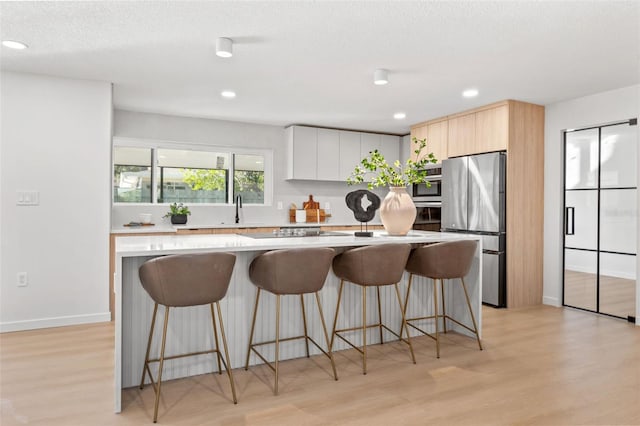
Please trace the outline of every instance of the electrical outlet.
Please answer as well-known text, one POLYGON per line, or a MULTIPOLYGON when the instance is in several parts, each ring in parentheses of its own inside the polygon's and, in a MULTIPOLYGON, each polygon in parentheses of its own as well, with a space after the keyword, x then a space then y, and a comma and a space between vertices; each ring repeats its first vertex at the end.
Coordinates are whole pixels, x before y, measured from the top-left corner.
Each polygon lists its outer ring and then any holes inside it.
POLYGON ((39 191, 29 190, 18 190, 17 193, 17 199, 16 204, 20 206, 32 206, 39 205, 39 191))
POLYGON ((17 286, 20 287, 26 287, 28 284, 28 276, 27 272, 19 272, 17 275, 17 286))
POLYGON ((282 201, 278 201, 277 204, 277 210, 282 210, 283 208, 283 203, 282 201))
POLYGON ((330 210, 331 208, 331 207, 329 202, 325 202, 324 207, 325 210, 330 210))

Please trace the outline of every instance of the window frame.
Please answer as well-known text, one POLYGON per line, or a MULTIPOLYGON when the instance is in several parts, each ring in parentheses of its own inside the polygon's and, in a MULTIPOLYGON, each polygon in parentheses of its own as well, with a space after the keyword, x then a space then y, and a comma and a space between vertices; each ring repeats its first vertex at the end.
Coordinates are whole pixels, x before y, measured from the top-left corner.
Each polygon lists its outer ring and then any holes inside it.
POLYGON ((218 145, 208 145, 175 141, 124 137, 113 137, 111 161, 111 180, 113 176, 115 164, 113 152, 117 147, 144 148, 150 149, 152 161, 151 170, 151 202, 141 202, 131 203, 114 201, 113 185, 111 185, 111 206, 136 206, 171 205, 167 202, 158 202, 158 190, 157 185, 159 177, 158 149, 168 149, 198 151, 215 152, 225 153, 229 155, 229 166, 228 171, 230 178, 228 183, 226 203, 187 203, 196 206, 219 207, 228 207, 234 204, 235 190, 234 184, 235 170, 235 155, 255 155, 264 157, 264 204, 242 203, 247 206, 260 206, 271 207, 273 203, 273 187, 274 183, 273 160, 273 149, 241 147, 218 145))

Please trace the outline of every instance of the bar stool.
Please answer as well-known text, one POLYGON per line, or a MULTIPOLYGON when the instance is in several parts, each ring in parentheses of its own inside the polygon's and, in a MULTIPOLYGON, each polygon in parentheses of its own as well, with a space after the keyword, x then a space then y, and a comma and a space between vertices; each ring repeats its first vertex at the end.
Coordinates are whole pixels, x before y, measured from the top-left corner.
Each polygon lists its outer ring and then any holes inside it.
POLYGON ((464 279, 471 267, 477 246, 477 241, 471 240, 456 241, 436 243, 417 248, 413 250, 407 262, 406 269, 410 274, 403 310, 405 317, 411 288, 413 276, 418 275, 433 279, 433 293, 434 315, 414 318, 405 318, 408 325, 435 340, 437 357, 440 357, 438 320, 442 317, 444 330, 446 334, 446 319, 452 321, 475 334, 480 351, 482 347, 475 319, 464 279), (446 314, 444 296, 444 280, 459 278, 463 289, 473 325, 473 329, 446 314), (435 337, 414 325, 410 322, 427 319, 435 319, 435 337), (442 304, 442 315, 438 314, 437 281, 440 281, 442 304))
POLYGON ((334 273, 341 279, 330 347, 332 351, 335 335, 362 354, 363 374, 367 373, 366 359, 367 355, 366 351, 367 345, 366 336, 368 328, 379 327, 380 341, 383 344, 383 328, 397 337, 408 345, 413 363, 415 364, 415 358, 410 340, 406 340, 386 326, 382 322, 380 295, 380 286, 394 285, 402 319, 402 326, 406 327, 398 283, 401 279, 410 250, 410 244, 383 244, 372 246, 360 247, 346 251, 334 258, 333 265, 334 273), (362 325, 358 327, 336 329, 345 280, 362 287, 362 325), (367 325, 366 308, 366 291, 368 287, 376 287, 377 293, 379 323, 367 325), (362 330, 363 345, 360 349, 339 333, 357 330, 362 330))
POLYGON ((216 353, 218 371, 221 375, 221 362, 225 367, 229 378, 234 405, 237 401, 234 381, 232 375, 229 354, 219 302, 226 294, 235 262, 235 255, 228 253, 204 253, 200 254, 174 255, 155 258, 144 263, 139 269, 139 276, 143 287, 155 302, 141 380, 140 389, 143 389, 146 373, 148 373, 155 392, 155 400, 153 422, 157 422, 164 361, 189 356, 216 353), (178 355, 165 356, 166 337, 170 308, 206 305, 210 305, 215 349, 178 355), (158 307, 158 305, 164 305, 164 325, 159 359, 149 359, 150 351, 158 307), (214 304, 216 305, 220 326, 220 331, 226 359, 221 358, 218 341, 218 332, 214 310, 214 304), (159 362, 156 385, 149 366, 153 362, 159 362))
POLYGON ((257 289, 245 367, 248 371, 251 350, 275 373, 274 395, 278 395, 279 361, 279 350, 280 342, 301 339, 305 340, 306 354, 309 358, 309 342, 313 343, 330 360, 335 381, 338 379, 332 353, 329 347, 329 340, 319 296, 318 292, 323 288, 335 251, 330 248, 305 248, 301 249, 276 250, 267 252, 257 256, 250 265, 249 272, 250 278, 257 289), (276 295, 276 311, 275 340, 254 343, 253 339, 260 296, 262 289, 276 295), (282 295, 299 295, 302 314, 304 335, 280 339, 280 315, 281 299, 282 295), (304 294, 314 293, 328 352, 323 349, 319 344, 308 335, 307 326, 307 320, 304 302, 304 294), (275 359, 273 366, 255 347, 267 344, 275 344, 275 359))

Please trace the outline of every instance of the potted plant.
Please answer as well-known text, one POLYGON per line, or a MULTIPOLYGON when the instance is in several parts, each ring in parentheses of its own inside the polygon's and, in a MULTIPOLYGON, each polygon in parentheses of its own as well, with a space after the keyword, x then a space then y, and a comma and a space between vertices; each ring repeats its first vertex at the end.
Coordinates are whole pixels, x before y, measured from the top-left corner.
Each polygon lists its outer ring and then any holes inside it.
POLYGON ((170 206, 170 211, 166 213, 163 217, 170 217, 172 224, 187 224, 187 216, 191 214, 189 208, 182 203, 172 203, 170 206))
POLYGON ((412 142, 415 146, 414 152, 418 161, 408 159, 404 165, 399 160, 395 160, 392 164, 388 163, 382 154, 377 150, 370 152, 368 156, 361 160, 347 180, 349 185, 363 183, 366 175, 374 175, 367 185, 369 189, 382 186, 389 186, 389 192, 382 202, 380 208, 380 217, 384 227, 390 235, 406 235, 411 228, 416 216, 416 209, 411 197, 406 190, 408 185, 425 183, 428 187, 426 166, 431 163, 438 163, 433 153, 429 153, 421 156, 427 144, 426 139, 418 139, 413 137, 412 142))

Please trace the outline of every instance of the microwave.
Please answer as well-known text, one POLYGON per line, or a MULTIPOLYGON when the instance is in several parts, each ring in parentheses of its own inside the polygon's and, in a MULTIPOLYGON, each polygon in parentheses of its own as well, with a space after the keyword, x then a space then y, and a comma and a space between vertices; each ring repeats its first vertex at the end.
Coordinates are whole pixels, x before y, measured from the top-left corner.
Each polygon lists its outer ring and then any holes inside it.
POLYGON ((442 170, 441 165, 434 165, 426 169, 427 175, 426 181, 429 182, 429 186, 425 183, 413 184, 412 189, 412 197, 414 201, 437 202, 441 202, 442 192, 442 170))

